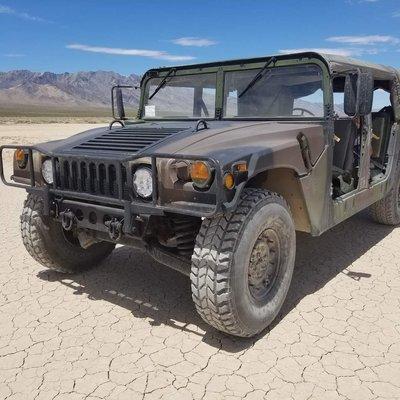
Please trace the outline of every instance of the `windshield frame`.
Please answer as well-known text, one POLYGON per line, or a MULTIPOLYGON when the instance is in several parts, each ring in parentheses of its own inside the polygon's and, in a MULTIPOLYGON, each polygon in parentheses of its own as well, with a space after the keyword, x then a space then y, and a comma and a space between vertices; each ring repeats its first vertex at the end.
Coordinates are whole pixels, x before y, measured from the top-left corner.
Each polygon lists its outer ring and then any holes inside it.
POLYGON ((171 68, 165 68, 148 71, 143 77, 141 84, 141 93, 138 114, 138 118, 144 121, 196 121, 200 119, 211 121, 219 120, 232 121, 325 121, 329 116, 329 111, 332 107, 333 103, 333 98, 330 72, 326 63, 321 59, 314 57, 304 58, 304 56, 300 58, 294 56, 293 58, 277 58, 272 68, 295 66, 314 65, 320 68, 322 73, 322 83, 324 116, 301 116, 257 117, 224 117, 224 91, 225 73, 230 72, 246 70, 257 70, 262 69, 269 57, 255 60, 251 60, 240 63, 223 63, 205 67, 196 65, 183 67, 176 67, 176 72, 174 76, 214 73, 216 74, 216 84, 215 109, 213 117, 175 118, 148 118, 144 117, 144 107, 147 103, 149 94, 147 87, 149 80, 153 78, 164 78, 171 68))

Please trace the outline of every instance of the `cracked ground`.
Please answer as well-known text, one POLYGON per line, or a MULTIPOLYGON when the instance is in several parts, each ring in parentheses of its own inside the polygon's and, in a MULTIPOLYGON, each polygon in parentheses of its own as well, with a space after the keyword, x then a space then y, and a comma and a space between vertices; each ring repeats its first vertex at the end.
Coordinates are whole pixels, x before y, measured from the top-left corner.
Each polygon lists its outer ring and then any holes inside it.
MULTIPOLYGON (((191 298, 189 279, 156 263, 144 254, 126 247, 119 247, 98 268, 82 274, 67 276, 47 270, 30 258, 22 244, 19 232, 19 216, 25 194, 22 190, 7 188, 2 185, 0 189, 2 227, 0 233, 0 399, 225 399, 400 399, 400 230, 372 223, 364 213, 354 217, 318 238, 298 234, 298 250, 294 277, 287 300, 276 322, 259 337, 244 340, 223 335, 205 324, 196 313, 191 298)), ((62 137, 87 128, 82 125, 0 126, 0 143, 30 143, 62 137)))

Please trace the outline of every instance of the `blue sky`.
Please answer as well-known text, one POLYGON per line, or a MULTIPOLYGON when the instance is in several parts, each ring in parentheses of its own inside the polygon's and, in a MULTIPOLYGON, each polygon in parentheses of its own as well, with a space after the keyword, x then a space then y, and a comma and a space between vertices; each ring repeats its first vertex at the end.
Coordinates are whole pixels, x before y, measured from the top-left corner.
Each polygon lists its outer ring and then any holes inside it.
POLYGON ((273 54, 302 49, 319 49, 400 67, 400 0, 394 0, 241 0, 164 1, 120 0, 51 0, 0 0, 0 70, 27 69, 36 71, 69 72, 84 70, 113 70, 122 74, 141 73, 152 67, 273 54))

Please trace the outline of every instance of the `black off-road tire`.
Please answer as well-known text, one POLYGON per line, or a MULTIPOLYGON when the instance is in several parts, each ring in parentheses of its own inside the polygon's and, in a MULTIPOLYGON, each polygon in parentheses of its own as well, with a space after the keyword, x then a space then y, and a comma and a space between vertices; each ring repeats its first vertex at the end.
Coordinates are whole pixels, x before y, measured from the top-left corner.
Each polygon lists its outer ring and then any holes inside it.
POLYGON ((41 198, 30 193, 25 201, 20 221, 22 239, 26 249, 33 258, 43 266, 56 271, 64 273, 74 273, 81 272, 97 265, 111 253, 115 246, 113 243, 104 242, 96 243, 86 249, 82 248, 77 240, 71 240, 67 239, 66 233, 58 222, 53 219, 43 215, 43 202, 41 198))
POLYGON ((215 218, 204 219, 197 238, 192 258, 191 279, 192 296, 197 310, 203 320, 217 329, 232 335, 243 337, 254 336, 266 328, 274 320, 282 306, 289 288, 294 268, 296 241, 294 224, 287 204, 281 196, 263 189, 248 188, 244 190, 239 205, 235 211, 215 218), (279 268, 273 286, 262 301, 257 301, 252 295, 249 288, 249 267, 250 257, 261 232, 266 229, 276 232, 280 246, 279 268))
POLYGON ((400 224, 400 170, 397 174, 397 178, 393 187, 385 197, 369 207, 369 213, 372 219, 376 222, 387 225, 391 226, 395 226, 400 224))

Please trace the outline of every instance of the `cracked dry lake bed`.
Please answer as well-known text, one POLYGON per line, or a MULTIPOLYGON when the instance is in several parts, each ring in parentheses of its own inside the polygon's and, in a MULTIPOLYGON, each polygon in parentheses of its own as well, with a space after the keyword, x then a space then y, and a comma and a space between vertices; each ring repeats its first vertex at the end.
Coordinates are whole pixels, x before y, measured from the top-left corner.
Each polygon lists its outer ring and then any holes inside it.
MULTIPOLYGON (((196 313, 192 303, 188 279, 156 263, 146 255, 125 247, 119 247, 97 269, 74 276, 65 276, 45 269, 31 259, 23 247, 19 232, 19 215, 25 195, 23 191, 2 186, 0 190, 0 213, 2 224, 0 234, 0 399, 209 399, 361 399, 400 399, 400 229, 377 225, 371 222, 365 213, 355 216, 319 238, 298 234, 298 250, 294 277, 288 298, 276 322, 267 331, 255 338, 243 340, 226 336, 207 326, 196 313)), ((29 143, 64 137, 93 126, 85 125, 0 125, 0 144, 16 142, 29 143)))

